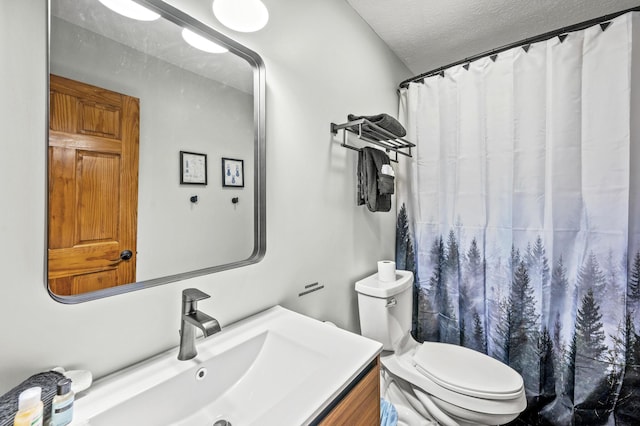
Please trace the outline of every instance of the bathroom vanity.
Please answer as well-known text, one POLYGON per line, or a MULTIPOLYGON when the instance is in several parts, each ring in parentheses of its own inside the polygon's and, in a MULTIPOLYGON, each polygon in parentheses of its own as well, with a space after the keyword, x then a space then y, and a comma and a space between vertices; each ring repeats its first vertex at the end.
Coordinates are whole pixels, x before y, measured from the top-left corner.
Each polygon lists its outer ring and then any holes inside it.
POLYGON ((152 425, 175 425, 214 424, 223 420, 235 425, 326 425, 347 424, 370 425, 379 424, 379 372, 378 357, 382 349, 380 343, 280 307, 276 306, 231 325, 222 327, 222 331, 206 339, 197 339, 198 356, 183 362, 177 359, 178 349, 174 348, 150 359, 101 379, 76 401, 74 424, 95 426, 121 424, 152 425))

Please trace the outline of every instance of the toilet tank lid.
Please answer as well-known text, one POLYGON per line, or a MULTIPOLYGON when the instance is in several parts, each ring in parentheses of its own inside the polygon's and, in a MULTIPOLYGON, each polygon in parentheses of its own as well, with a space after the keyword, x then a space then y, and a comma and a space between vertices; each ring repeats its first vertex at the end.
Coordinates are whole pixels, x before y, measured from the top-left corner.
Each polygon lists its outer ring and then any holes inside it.
POLYGON ((410 271, 396 270, 396 280, 387 282, 378 280, 378 274, 376 273, 356 282, 355 288, 358 293, 381 298, 385 298, 396 295, 410 287, 413 283, 413 273, 410 271))

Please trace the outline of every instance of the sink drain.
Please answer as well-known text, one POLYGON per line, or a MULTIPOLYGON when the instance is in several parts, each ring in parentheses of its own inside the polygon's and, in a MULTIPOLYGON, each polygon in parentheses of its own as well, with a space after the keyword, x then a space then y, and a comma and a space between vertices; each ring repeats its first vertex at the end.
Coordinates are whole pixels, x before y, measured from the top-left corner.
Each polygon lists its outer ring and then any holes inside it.
POLYGON ((212 425, 215 426, 232 426, 231 423, 225 420, 218 420, 212 425))
MULTIPOLYGON (((196 373, 196 380, 201 381, 199 380, 203 380, 206 376, 207 374, 207 369, 203 367, 199 369, 198 369, 196 373)), ((231 426, 229 425, 224 425, 226 424, 219 425, 215 425, 214 423, 214 426, 231 426)))

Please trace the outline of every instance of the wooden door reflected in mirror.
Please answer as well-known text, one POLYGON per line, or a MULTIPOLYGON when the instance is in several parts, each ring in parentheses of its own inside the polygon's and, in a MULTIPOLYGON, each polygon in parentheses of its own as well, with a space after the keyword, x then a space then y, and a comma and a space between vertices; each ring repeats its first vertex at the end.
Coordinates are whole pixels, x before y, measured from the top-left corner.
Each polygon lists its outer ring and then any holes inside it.
POLYGON ((138 99, 58 76, 50 75, 49 137, 48 174, 49 178, 48 251, 48 276, 50 289, 58 295, 74 295, 134 282, 136 275, 137 183, 138 179, 139 107, 138 99))

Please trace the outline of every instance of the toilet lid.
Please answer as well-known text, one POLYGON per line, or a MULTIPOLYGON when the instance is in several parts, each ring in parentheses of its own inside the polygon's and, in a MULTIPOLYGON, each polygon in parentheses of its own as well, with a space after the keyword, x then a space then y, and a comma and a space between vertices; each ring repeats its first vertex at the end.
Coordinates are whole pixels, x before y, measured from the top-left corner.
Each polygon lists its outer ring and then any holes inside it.
POLYGON ((471 396, 488 399, 509 399, 517 397, 523 390, 523 379, 516 371, 499 361, 479 352, 460 346, 444 343, 424 342, 415 352, 413 358, 415 368, 422 374, 441 386, 452 391, 471 396))

